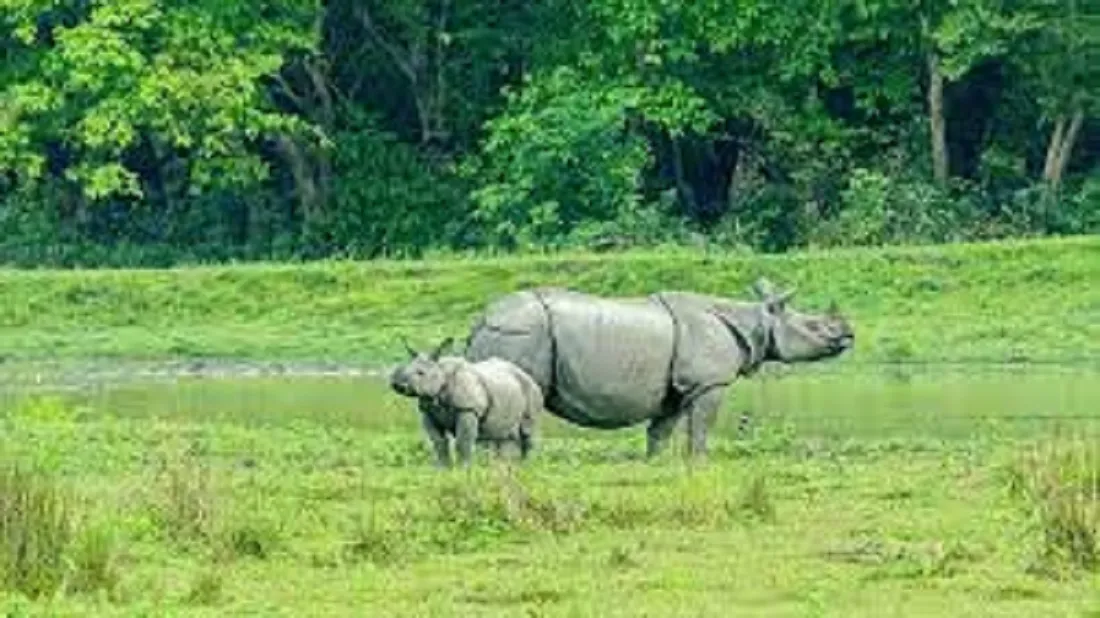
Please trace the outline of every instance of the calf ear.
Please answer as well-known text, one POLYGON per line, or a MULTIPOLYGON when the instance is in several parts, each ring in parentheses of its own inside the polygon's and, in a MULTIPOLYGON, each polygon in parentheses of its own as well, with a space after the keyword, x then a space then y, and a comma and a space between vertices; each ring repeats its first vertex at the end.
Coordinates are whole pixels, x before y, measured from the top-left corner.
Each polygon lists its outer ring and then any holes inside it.
POLYGON ((790 301, 790 300, 797 292, 797 287, 793 287, 781 293, 774 295, 770 301, 781 310, 785 308, 790 301))
POLYGON ((772 296, 774 288, 770 281, 766 277, 760 276, 750 285, 750 289, 761 301, 766 301, 772 296))
POLYGON ((400 340, 407 353, 410 358, 416 358, 417 354, 416 350, 412 348, 412 347, 404 336, 400 336, 400 340))
POLYGON ((438 360, 442 354, 452 346, 455 338, 449 336, 440 343, 436 348, 431 355, 432 360, 438 360))

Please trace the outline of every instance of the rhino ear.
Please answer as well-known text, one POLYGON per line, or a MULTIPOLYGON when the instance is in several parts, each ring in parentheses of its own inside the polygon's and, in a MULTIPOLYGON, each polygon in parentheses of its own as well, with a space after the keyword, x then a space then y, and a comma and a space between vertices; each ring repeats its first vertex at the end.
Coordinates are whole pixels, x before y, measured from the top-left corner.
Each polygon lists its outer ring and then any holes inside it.
POLYGON ((790 299, 797 293, 797 288, 791 288, 782 292, 776 292, 774 288, 769 290, 766 294, 762 295, 762 301, 767 311, 773 314, 780 314, 786 309, 790 299))
POLYGON ((454 342, 454 338, 450 336, 441 342, 431 354, 431 358, 434 360, 438 360, 442 354, 452 346, 454 342))
POLYGON ((840 312, 839 307, 835 299, 832 299, 827 309, 827 315, 834 317, 840 317, 840 312))
POLYGON ((797 292, 797 287, 792 287, 783 292, 773 296, 772 302, 777 304, 781 307, 785 308, 790 301, 790 300, 797 292))

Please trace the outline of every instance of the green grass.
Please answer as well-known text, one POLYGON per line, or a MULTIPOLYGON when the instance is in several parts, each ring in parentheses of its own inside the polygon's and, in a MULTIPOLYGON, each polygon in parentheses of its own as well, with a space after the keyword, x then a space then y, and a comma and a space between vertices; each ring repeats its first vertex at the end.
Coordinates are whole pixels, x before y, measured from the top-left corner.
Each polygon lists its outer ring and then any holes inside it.
POLYGON ((0 274, 0 353, 12 363, 0 387, 0 461, 32 472, 0 475, 0 613, 24 616, 710 616, 1100 616, 1100 444, 1095 402, 1100 400, 1100 237, 966 246, 711 258, 680 252, 433 262, 196 268, 173 271, 7 272, 0 274), (49 395, 25 361, 213 357, 379 363, 399 356, 398 335, 422 342, 464 333, 473 315, 496 294, 547 282, 607 294, 637 294, 675 288, 743 295, 746 284, 761 274, 802 288, 802 306, 819 306, 836 297, 857 326, 857 352, 833 366, 854 371, 770 370, 734 385, 712 434, 712 458, 692 467, 679 459, 683 433, 660 461, 644 462, 644 430, 586 431, 544 416, 535 460, 512 471, 483 461, 473 471, 436 472, 411 403, 372 377, 206 379, 99 385, 49 395), (748 433, 737 430, 741 413, 752 418, 748 433))
MULTIPOLYGON (((661 616, 678 615, 825 616, 1085 616, 1100 609, 1094 547, 1081 544, 1097 537, 1096 479, 1100 469, 1095 442, 1003 433, 988 428, 937 435, 916 425, 857 440, 827 436, 812 426, 765 424, 753 437, 739 438, 728 424, 717 428, 710 462, 689 468, 678 456, 684 437, 659 462, 644 462, 642 432, 585 432, 548 421, 542 447, 531 464, 515 470, 481 461, 473 471, 436 472, 409 405, 376 383, 361 384, 355 395, 346 383, 264 384, 265 397, 246 382, 126 388, 115 392, 20 399, 4 409, 0 457, 49 471, 73 513, 74 533, 85 537, 81 585, 33 600, 12 588, 0 589, 0 606, 10 615, 60 616, 221 615, 352 616, 661 616), (1068 455, 1052 456, 1035 444, 1077 445, 1068 455), (1090 500, 1083 509, 1063 499, 1069 489, 1090 500)), ((850 418, 872 418, 879 409, 848 411, 850 418)))
POLYGON ((835 298, 855 322, 858 348, 842 364, 957 361, 1095 363, 1100 354, 1100 236, 969 245, 811 252, 776 256, 712 255, 685 250, 604 255, 569 255, 413 262, 327 263, 304 265, 258 265, 133 271, 0 271, 0 357, 10 360, 103 358, 150 359, 213 357, 377 363, 400 357, 399 335, 417 342, 435 341, 447 335, 464 336, 474 315, 497 295, 528 286, 554 284, 605 294, 644 294, 663 289, 686 289, 746 297, 746 285, 760 274, 800 288, 799 307, 815 308, 835 298))

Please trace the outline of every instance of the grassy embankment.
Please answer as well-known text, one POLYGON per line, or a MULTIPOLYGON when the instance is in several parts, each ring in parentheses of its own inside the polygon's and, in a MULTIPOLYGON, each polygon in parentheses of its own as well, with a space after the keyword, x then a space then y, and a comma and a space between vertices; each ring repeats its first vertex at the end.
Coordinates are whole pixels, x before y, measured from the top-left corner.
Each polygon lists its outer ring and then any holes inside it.
POLYGON ((1100 237, 939 247, 846 250, 774 256, 713 256, 705 262, 698 252, 511 258, 402 263, 230 266, 158 271, 0 271, 0 355, 9 360, 114 358, 143 359, 214 357, 375 363, 400 356, 396 335, 403 334, 418 342, 430 342, 449 334, 463 337, 473 316, 494 296, 530 285, 553 284, 606 294, 643 294, 662 289, 685 289, 746 297, 745 286, 759 274, 801 288, 798 307, 813 308, 835 298, 858 327, 858 342, 848 364, 888 361, 1017 361, 1096 362, 1100 354, 1100 237))
MULTIPOLYGON (((339 379, 134 385, 51 397, 7 398, 0 413, 0 605, 8 615, 94 616, 517 616, 1008 616, 1099 615, 1100 460, 1093 441, 1042 440, 968 422, 953 428, 944 419, 1042 408, 1087 414, 1100 393, 1094 371, 1066 382, 1025 379, 1030 372, 973 380, 900 377, 864 384, 851 375, 794 385, 745 386, 743 404, 766 415, 758 431, 738 437, 728 413, 714 438, 710 465, 688 469, 673 450, 654 464, 642 463, 643 432, 588 433, 549 426, 535 460, 513 472, 482 465, 471 474, 434 472, 408 404, 370 381, 339 379), (835 412, 839 435, 788 431, 767 414, 835 412), (10 473, 15 462, 44 472, 40 480, 10 473)), ((617 294, 673 287, 738 292, 757 273, 802 286, 808 306, 837 296, 860 326, 860 348, 845 367, 882 360, 1096 362, 1100 301, 1100 238, 1004 245, 717 260, 706 266, 690 254, 451 263, 197 269, 176 272, 12 273, 0 277, 0 347, 11 358, 154 358, 172 354, 372 362, 396 355, 389 345, 396 332, 426 340, 459 331, 487 297, 524 285, 550 282, 617 294)))

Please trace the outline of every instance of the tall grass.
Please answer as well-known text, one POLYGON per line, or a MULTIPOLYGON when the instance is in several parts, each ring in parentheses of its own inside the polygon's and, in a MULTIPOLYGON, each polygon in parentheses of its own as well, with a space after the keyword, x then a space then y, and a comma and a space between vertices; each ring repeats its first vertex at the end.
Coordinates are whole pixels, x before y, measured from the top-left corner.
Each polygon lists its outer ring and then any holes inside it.
POLYGON ((8 464, 0 468, 0 536, 3 546, 0 556, 0 569, 5 587, 36 597, 52 593, 60 587, 66 576, 65 554, 73 540, 70 506, 66 498, 51 480, 43 474, 16 464, 8 464))
POLYGON ((1023 498, 1038 530, 1040 539, 1034 570, 1050 575, 1061 575, 1069 571, 1082 570, 1092 572, 1100 571, 1100 447, 1094 439, 1063 440, 1037 444, 1017 463, 1010 476, 1011 489, 1016 496, 1023 498))
POLYGON ((52 595, 62 589, 85 591, 103 587, 111 591, 117 583, 117 573, 114 567, 114 547, 111 536, 102 529, 79 530, 76 526, 77 513, 74 500, 48 472, 16 462, 6 462, 0 466, 0 581, 7 590, 16 591, 33 598, 52 595))

